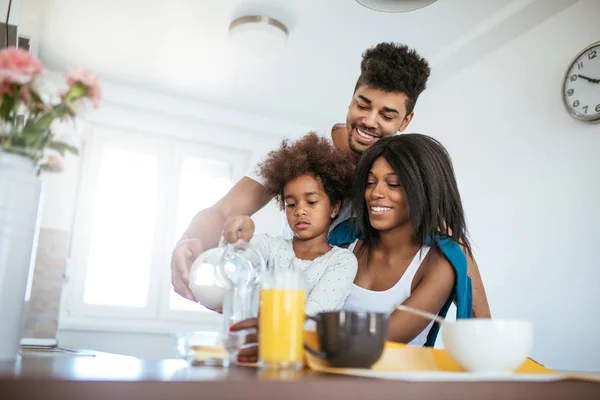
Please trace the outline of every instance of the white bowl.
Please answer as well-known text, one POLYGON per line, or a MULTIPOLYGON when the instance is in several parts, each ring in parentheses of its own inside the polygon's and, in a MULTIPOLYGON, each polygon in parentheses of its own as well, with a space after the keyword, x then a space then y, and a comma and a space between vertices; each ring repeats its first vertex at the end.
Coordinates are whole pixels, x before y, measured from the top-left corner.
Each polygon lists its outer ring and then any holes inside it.
POLYGON ((512 372, 523 364, 531 352, 533 339, 533 328, 531 322, 515 320, 481 319, 466 319, 446 322, 442 325, 442 331, 444 344, 450 356, 465 369, 472 372, 512 372))

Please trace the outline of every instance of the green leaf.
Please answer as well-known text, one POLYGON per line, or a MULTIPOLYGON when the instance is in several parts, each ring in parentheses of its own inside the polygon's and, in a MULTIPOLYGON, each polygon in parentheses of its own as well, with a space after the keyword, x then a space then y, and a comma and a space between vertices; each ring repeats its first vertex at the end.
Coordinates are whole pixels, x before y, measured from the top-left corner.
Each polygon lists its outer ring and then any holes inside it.
POLYGON ((10 117, 10 114, 15 104, 15 98, 11 96, 7 93, 3 94, 2 103, 0 106, 0 117, 4 120, 8 121, 10 117))
POLYGON ((79 155, 79 152, 77 148, 64 142, 58 141, 52 141, 48 143, 47 148, 52 149, 59 152, 60 155, 64 157, 65 153, 65 151, 68 151, 75 155, 79 155))
POLYGON ((28 147, 25 139, 21 137, 15 137, 11 138, 11 143, 12 147, 25 149, 28 147))
POLYGON ((41 117, 35 120, 28 120, 25 125, 22 131, 22 135, 30 140, 32 139, 35 141, 41 135, 46 134, 49 129, 50 125, 56 117, 52 112, 41 115, 41 117))
POLYGON ((34 123, 34 125, 36 130, 38 130, 47 131, 50 125, 56 117, 53 113, 48 113, 43 115, 34 123))
POLYGON ((48 131, 46 130, 37 128, 34 121, 32 120, 28 120, 23 129, 20 136, 21 136, 28 139, 29 140, 37 140, 37 138, 43 135, 48 131))
POLYGON ((68 115, 73 117, 72 113, 73 114, 68 105, 64 103, 60 103, 59 105, 55 106, 54 110, 55 116, 62 119, 64 117, 68 115))
POLYGON ((37 92, 30 88, 30 92, 31 98, 34 103, 39 105, 43 105, 44 103, 41 97, 37 92))
POLYGON ((79 99, 85 96, 86 95, 88 90, 87 87, 80 82, 76 82, 69 90, 65 95, 64 103, 69 103, 79 99))

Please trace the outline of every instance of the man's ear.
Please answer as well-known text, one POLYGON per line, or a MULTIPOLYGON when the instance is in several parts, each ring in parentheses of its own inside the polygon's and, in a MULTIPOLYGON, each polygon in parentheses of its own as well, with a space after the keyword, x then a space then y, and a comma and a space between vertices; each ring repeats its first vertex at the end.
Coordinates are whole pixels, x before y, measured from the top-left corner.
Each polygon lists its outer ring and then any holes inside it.
POLYGON ((408 126, 412 120, 412 119, 414 116, 414 111, 412 112, 406 116, 398 130, 399 132, 403 132, 408 126))

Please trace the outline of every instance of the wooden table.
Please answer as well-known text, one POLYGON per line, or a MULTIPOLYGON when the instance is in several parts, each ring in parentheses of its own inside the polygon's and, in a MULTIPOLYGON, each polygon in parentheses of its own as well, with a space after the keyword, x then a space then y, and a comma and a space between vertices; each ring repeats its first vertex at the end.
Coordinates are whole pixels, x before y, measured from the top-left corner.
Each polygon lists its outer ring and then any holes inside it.
POLYGON ((182 360, 147 360, 96 352, 94 357, 80 356, 24 356, 15 362, 0 362, 0 400, 41 399, 45 400, 62 399, 93 400, 106 399, 181 400, 245 398, 250 399, 281 399, 285 400, 306 399, 348 400, 401 399, 550 399, 600 399, 600 383, 573 381, 548 382, 544 383, 507 382, 449 383, 444 382, 422 383, 372 379, 320 374, 307 370, 285 375, 268 373, 255 368, 237 367, 226 369, 207 367, 190 367, 182 360))

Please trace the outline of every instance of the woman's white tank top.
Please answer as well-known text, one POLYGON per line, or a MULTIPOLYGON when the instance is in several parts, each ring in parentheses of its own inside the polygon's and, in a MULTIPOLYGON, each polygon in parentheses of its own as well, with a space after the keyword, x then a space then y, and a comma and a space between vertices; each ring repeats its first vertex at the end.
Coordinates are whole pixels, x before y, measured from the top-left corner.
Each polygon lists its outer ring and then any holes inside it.
MULTIPOLYGON (((396 305, 403 303, 411 294, 411 288, 414 277, 423 260, 430 250, 430 246, 423 246, 417 253, 404 273, 397 283, 389 289, 382 291, 376 291, 368 290, 353 284, 350 293, 345 302, 343 309, 348 311, 371 312, 378 312, 390 314, 394 311, 396 305)), ((431 322, 422 332, 409 343, 409 345, 422 347, 426 342, 428 334, 434 322, 431 322)), ((357 242, 357 240, 347 248, 353 252, 357 242)))

